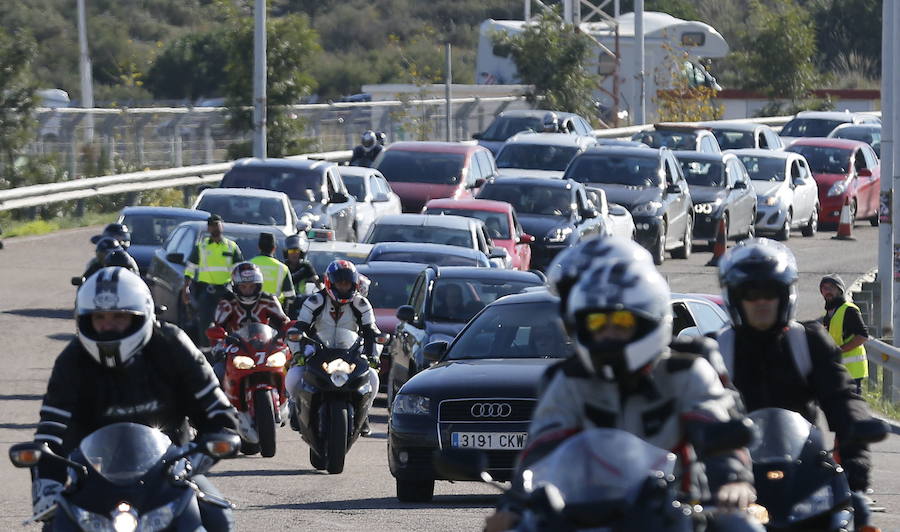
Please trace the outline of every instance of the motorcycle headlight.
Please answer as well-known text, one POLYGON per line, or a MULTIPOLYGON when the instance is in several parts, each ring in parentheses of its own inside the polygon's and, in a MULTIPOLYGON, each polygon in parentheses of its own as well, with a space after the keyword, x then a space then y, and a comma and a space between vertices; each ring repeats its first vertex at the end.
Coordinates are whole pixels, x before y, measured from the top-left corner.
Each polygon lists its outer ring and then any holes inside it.
POLYGON ((652 201, 646 203, 635 206, 632 211, 632 215, 638 216, 645 215, 655 215, 660 208, 662 207, 662 203, 657 201, 652 201))
POLYGON ((266 366, 271 367, 282 367, 286 364, 287 360, 286 355, 284 351, 279 351, 268 356, 266 362, 266 366))
POLYGON ((559 227, 554 229, 547 233, 545 240, 552 243, 560 243, 565 241, 574 230, 570 227, 559 227))
POLYGON ((424 415, 430 414, 430 398, 425 396, 406 394, 400 394, 395 397, 391 410, 391 414, 424 415))
POLYGON ((68 506, 80 530, 88 532, 116 532, 110 519, 103 515, 88 511, 73 505, 68 506))
POLYGON ((356 367, 356 363, 349 363, 340 358, 338 358, 329 362, 323 362, 322 367, 326 374, 332 375, 337 372, 340 372, 348 374, 352 373, 356 367))
POLYGON ((833 507, 833 499, 831 487, 829 485, 825 485, 800 502, 794 505, 789 518, 790 522, 798 522, 827 511, 833 507))
POLYGON ((112 516, 112 527, 115 532, 133 532, 137 529, 139 522, 137 516, 137 514, 128 503, 123 502, 118 505, 112 516))
POLYGON ((140 528, 141 532, 156 532, 164 530, 169 527, 175 516, 176 507, 179 501, 175 501, 155 509, 142 515, 140 519, 140 528))
POLYGON ((830 188, 827 194, 828 197, 838 196, 842 194, 846 191, 847 185, 847 181, 842 180, 834 183, 830 188))
POLYGON ((255 364, 253 359, 249 357, 241 355, 237 355, 232 359, 232 363, 234 367, 241 370, 245 370, 253 368, 255 364))
POLYGON ((330 378, 333 384, 338 387, 342 387, 349 379, 349 374, 342 372, 335 372, 330 375, 330 378))

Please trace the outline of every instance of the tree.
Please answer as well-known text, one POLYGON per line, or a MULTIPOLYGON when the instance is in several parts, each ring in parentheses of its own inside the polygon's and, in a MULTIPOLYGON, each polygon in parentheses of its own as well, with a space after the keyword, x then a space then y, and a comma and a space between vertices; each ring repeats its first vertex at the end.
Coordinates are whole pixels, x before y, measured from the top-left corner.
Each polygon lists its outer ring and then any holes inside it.
POLYGON ((221 75, 222 65, 227 64, 229 48, 228 43, 229 36, 223 31, 215 31, 207 33, 188 35, 177 40, 165 48, 157 58, 148 72, 145 84, 155 97, 169 99, 186 99, 194 101, 202 97, 218 96, 222 94, 224 80, 221 75))
POLYGON ((34 123, 32 116, 37 103, 35 99, 35 86, 30 74, 30 66, 35 54, 35 46, 31 37, 21 32, 7 33, 0 28, 0 188, 20 186, 21 176, 17 175, 17 159, 21 150, 31 140, 34 123))
POLYGON ((527 25, 522 33, 517 35, 498 34, 493 37, 494 45, 506 49, 516 65, 521 82, 534 86, 534 91, 526 96, 532 105, 540 99, 542 108, 570 112, 592 117, 594 113, 591 96, 597 82, 586 72, 585 65, 593 48, 592 40, 572 26, 561 22, 556 14, 542 14, 534 24, 527 25))

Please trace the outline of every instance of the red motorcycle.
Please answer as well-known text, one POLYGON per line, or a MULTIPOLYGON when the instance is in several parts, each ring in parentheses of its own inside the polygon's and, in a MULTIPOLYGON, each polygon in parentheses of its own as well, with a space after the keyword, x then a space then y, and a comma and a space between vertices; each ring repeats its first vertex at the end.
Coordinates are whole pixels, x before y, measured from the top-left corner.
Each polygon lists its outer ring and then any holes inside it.
POLYGON ((246 324, 233 333, 228 334, 223 327, 212 327, 207 330, 210 344, 225 355, 225 373, 222 387, 232 404, 238 411, 239 431, 242 443, 241 450, 244 454, 254 454, 258 452, 265 457, 274 456, 276 451, 276 427, 283 424, 288 415, 288 404, 284 381, 291 356, 290 350, 271 326, 255 322, 246 324))

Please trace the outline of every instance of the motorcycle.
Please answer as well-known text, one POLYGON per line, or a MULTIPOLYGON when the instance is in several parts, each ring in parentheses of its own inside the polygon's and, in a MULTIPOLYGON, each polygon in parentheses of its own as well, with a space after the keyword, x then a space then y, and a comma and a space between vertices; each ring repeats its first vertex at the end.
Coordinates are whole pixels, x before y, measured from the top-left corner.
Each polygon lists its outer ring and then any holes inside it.
POLYGON ((291 353, 287 346, 272 327, 256 322, 243 324, 235 333, 227 334, 223 327, 212 327, 207 330, 207 336, 217 352, 225 357, 225 373, 222 386, 231 403, 238 411, 239 432, 241 437, 241 452, 254 455, 258 452, 264 457, 274 456, 276 452, 276 427, 284 424, 288 415, 288 403, 284 381, 291 353))
POLYGON ((298 422, 302 439, 308 444, 311 465, 318 470, 326 470, 333 475, 343 472, 346 454, 357 439, 366 420, 371 396, 378 391, 373 390, 368 378, 369 363, 361 354, 362 339, 358 339, 349 349, 326 348, 320 340, 297 335, 292 341, 303 342, 314 347, 314 351, 305 361, 306 369, 300 387, 299 397, 292 398, 299 404, 298 422))
POLYGON ((124 530, 142 532, 170 530, 203 530, 198 504, 211 504, 225 508, 232 507, 228 501, 203 492, 191 479, 192 468, 186 456, 201 453, 216 459, 234 456, 240 442, 236 435, 224 434, 207 436, 183 446, 175 446, 169 438, 157 429, 133 423, 115 423, 101 428, 84 438, 68 458, 53 453, 45 442, 30 442, 13 445, 9 451, 10 461, 17 467, 34 467, 42 460, 55 460, 68 465, 69 479, 57 502, 46 511, 27 520, 24 524, 52 519, 52 530, 115 531, 124 530))

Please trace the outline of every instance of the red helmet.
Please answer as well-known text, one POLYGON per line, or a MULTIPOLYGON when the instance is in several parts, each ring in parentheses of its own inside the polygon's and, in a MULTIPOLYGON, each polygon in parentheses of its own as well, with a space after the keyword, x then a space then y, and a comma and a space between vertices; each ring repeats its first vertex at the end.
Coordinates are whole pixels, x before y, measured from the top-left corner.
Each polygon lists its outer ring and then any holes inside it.
POLYGON ((347 260, 335 260, 326 269, 324 282, 326 291, 331 298, 336 302, 342 304, 350 302, 358 289, 359 281, 359 275, 354 264, 347 260), (350 281, 350 288, 346 291, 338 291, 336 284, 344 281, 350 281))

